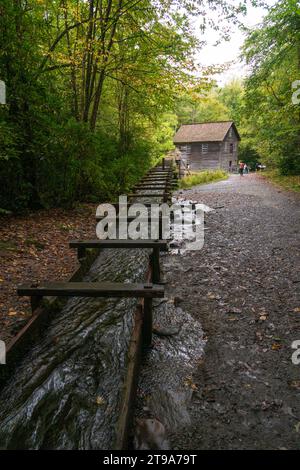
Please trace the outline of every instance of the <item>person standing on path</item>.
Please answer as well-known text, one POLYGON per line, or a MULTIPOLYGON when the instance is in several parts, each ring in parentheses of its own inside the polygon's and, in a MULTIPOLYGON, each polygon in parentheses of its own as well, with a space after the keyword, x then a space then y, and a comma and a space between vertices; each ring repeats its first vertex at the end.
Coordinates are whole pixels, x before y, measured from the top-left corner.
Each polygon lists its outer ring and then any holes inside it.
POLYGON ((243 176, 244 167, 244 163, 240 161, 239 164, 239 172, 240 176, 243 176))
POLYGON ((243 172, 244 174, 248 174, 249 172, 249 170, 247 164, 245 163, 243 168, 243 172))

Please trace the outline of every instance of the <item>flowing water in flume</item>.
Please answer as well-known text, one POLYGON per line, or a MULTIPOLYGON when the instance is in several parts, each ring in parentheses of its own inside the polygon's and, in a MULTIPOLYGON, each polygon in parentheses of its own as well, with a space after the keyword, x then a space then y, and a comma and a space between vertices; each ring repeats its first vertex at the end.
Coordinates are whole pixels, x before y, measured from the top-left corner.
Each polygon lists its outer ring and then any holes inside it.
MULTIPOLYGON (((53 312, 50 324, 30 351, 25 355, 8 382, 0 393, 0 449, 111 449, 115 439, 115 427, 118 418, 122 387, 126 368, 126 358, 133 325, 133 316, 137 303, 137 299, 117 299, 83 298, 74 297, 69 299, 61 311, 53 312)), ((101 252, 84 279, 86 281, 145 282, 149 260, 149 250, 108 249, 101 252)))
MULTIPOLYGON (((119 299, 77 298, 70 298, 60 312, 54 313, 51 323, 38 342, 24 358, 0 395, 0 449, 111 449, 115 437, 115 426, 118 415, 122 382, 124 378, 126 355, 132 328, 133 313, 137 304, 137 299, 119 299)), ((84 281, 144 282, 148 263, 148 250, 109 250, 102 251, 84 281)))
MULTIPOLYGON (((33 347, 24 357, 0 394, 0 449, 111 449, 115 438, 115 426, 119 415, 121 392, 124 378, 127 352, 133 325, 133 315, 138 301, 134 299, 70 298, 61 311, 53 312, 50 324, 33 347)), ((108 249, 101 253, 86 276, 84 281, 144 282, 148 265, 149 250, 117 250, 108 249)), ((177 341, 182 342, 181 353, 176 355, 176 361, 173 361, 174 369, 169 371, 169 383, 176 383, 177 372, 180 368, 180 361, 187 365, 194 344, 188 344, 185 338, 187 332, 184 328, 177 341)), ((177 317, 190 324, 183 312, 177 312, 177 317)), ((171 361, 175 350, 170 349, 167 361, 171 361)), ((197 357, 201 354, 201 350, 196 350, 197 357)), ((157 358, 166 364, 163 357, 157 358)), ((172 395, 172 386, 168 389, 172 395)))

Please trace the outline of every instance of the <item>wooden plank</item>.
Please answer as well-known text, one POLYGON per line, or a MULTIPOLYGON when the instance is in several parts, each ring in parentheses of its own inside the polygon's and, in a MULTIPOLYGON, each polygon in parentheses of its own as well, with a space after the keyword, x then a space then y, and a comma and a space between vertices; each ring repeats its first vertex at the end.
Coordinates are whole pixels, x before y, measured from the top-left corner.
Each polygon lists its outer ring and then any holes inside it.
POLYGON ((173 174, 167 175, 157 175, 153 174, 155 175, 148 175, 142 178, 141 181, 148 179, 167 180, 172 179, 174 175, 173 174))
POLYGON ((167 183, 162 184, 154 182, 152 183, 147 183, 141 184, 134 186, 133 190, 143 190, 141 189, 158 190, 163 191, 166 189, 170 190, 171 189, 171 185, 165 184, 167 183))
POLYGON ((124 240, 111 240, 109 239, 105 240, 101 240, 97 239, 95 240, 72 240, 68 243, 70 248, 77 248, 81 247, 88 248, 130 248, 128 249, 135 248, 157 248, 164 251, 167 247, 167 240, 130 240, 132 239, 124 240))
POLYGON ((158 181, 152 180, 154 181, 149 181, 141 182, 134 186, 134 188, 137 188, 149 186, 155 186, 159 188, 160 189, 162 189, 166 187, 171 187, 172 183, 169 181, 158 181))
POLYGON ((133 409, 136 396, 137 385, 142 352, 142 324, 143 320, 142 313, 142 305, 139 305, 134 318, 134 327, 129 346, 127 358, 127 365, 126 374, 123 386, 123 391, 121 399, 121 404, 119 418, 116 427, 116 436, 113 448, 115 450, 123 450, 128 448, 129 434, 130 430, 132 427, 133 409))
POLYGON ((113 283, 109 282, 50 282, 48 283, 41 283, 37 286, 24 285, 17 288, 17 293, 21 296, 49 296, 66 297, 70 296, 87 297, 130 297, 143 298, 164 297, 164 290, 160 285, 150 284, 113 283))
POLYGON ((138 193, 139 194, 134 193, 133 194, 129 194, 128 197, 133 198, 150 197, 154 197, 163 198, 165 195, 165 193, 147 193, 142 194, 138 193))
POLYGON ((168 184, 172 183, 172 179, 171 178, 159 177, 150 177, 152 178, 147 178, 140 180, 141 181, 137 184, 143 184, 155 182, 160 184, 164 183, 168 183, 168 184))
POLYGON ((96 216, 96 221, 100 221, 104 219, 105 218, 112 222, 115 220, 116 220, 117 226, 120 220, 124 222, 130 222, 135 220, 136 218, 136 216, 122 216, 120 217, 118 213, 116 216, 116 219, 108 217, 107 215, 105 216, 96 216))
POLYGON ((153 174, 158 174, 169 175, 173 173, 174 172, 170 169, 166 170, 160 169, 156 169, 154 170, 149 172, 144 175, 145 176, 153 174))
POLYGON ((151 185, 155 185, 161 188, 167 186, 171 186, 171 183, 169 181, 165 180, 164 181, 160 181, 152 180, 154 181, 149 181, 141 182, 134 186, 135 187, 147 186, 151 185))
MULTIPOLYGON (((122 204, 122 206, 128 209, 130 207, 134 205, 134 203, 129 202, 126 204, 122 204)), ((119 208, 119 203, 116 203, 112 204, 116 209, 118 212, 119 208)), ((149 208, 150 208, 153 203, 143 203, 143 205, 149 208)), ((157 204, 159 204, 158 202, 157 204)))

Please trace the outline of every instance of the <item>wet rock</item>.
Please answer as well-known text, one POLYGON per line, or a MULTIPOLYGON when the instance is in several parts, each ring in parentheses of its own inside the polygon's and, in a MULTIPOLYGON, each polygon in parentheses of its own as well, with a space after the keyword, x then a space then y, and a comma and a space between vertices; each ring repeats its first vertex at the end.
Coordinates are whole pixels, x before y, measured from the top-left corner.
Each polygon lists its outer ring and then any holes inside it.
POLYGON ((165 427, 159 420, 155 419, 137 419, 135 431, 134 442, 134 448, 137 450, 169 450, 169 444, 166 437, 166 431, 165 427))
POLYGON ((153 328, 153 333, 159 336, 171 336, 179 334, 180 330, 181 330, 181 326, 159 327, 154 325, 153 328))
POLYGON ((180 306, 178 305, 184 301, 184 299, 182 297, 176 296, 174 298, 174 305, 175 307, 180 306))

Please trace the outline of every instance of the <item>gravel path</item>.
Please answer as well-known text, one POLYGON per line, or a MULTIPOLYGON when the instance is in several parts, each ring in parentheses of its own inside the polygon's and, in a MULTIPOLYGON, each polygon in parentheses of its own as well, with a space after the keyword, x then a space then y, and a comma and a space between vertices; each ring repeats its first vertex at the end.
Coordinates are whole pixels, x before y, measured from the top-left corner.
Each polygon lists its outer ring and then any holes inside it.
POLYGON ((200 322, 207 338, 204 357, 193 374, 194 390, 190 405, 191 425, 172 436, 173 445, 178 446, 182 449, 300 449, 300 366, 292 363, 292 341, 300 340, 299 257, 299 227, 300 199, 299 195, 283 191, 267 182, 259 175, 238 176, 234 175, 226 181, 192 188, 178 193, 182 198, 195 200, 217 209, 206 216, 205 246, 202 250, 171 257, 171 267, 166 274, 170 297, 176 293, 179 306, 200 322))

